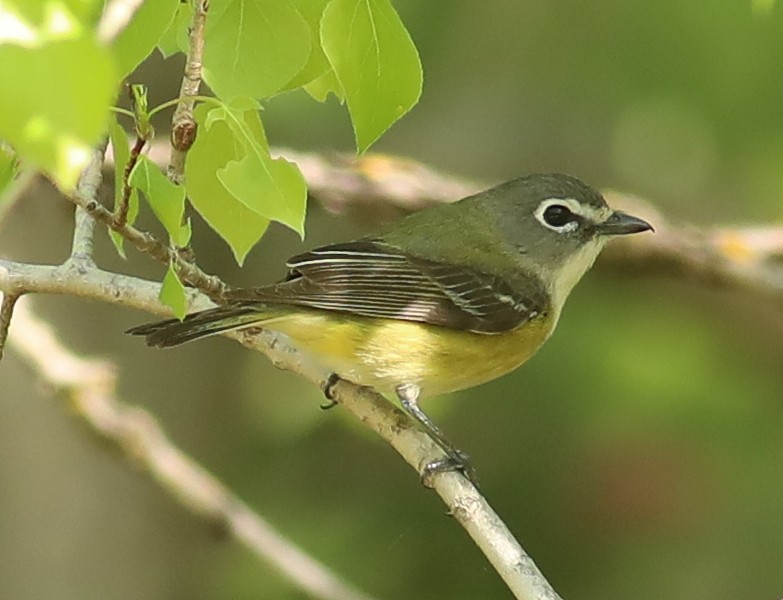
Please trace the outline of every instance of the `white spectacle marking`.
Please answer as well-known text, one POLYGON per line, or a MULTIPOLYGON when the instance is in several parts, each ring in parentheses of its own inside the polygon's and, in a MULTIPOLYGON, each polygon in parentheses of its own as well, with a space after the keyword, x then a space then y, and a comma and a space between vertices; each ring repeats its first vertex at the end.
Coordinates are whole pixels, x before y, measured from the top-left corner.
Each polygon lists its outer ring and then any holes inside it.
POLYGON ((536 219, 544 226, 559 233, 573 232, 579 227, 579 223, 575 221, 571 221, 561 226, 553 226, 545 221, 544 214, 547 209, 552 206, 561 205, 565 207, 574 214, 582 217, 594 223, 603 221, 606 217, 605 211, 600 208, 590 205, 581 203, 575 199, 571 198, 550 198, 542 201, 534 212, 536 219))

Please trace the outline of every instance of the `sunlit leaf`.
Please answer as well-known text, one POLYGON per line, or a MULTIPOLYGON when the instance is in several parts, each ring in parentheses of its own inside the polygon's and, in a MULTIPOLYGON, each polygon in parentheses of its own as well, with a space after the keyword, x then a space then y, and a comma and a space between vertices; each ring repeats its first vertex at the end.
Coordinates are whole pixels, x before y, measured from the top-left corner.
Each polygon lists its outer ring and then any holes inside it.
POLYGON ((228 243, 238 263, 241 264, 249 251, 259 240, 267 228, 269 221, 248 208, 227 190, 217 176, 218 169, 224 168, 229 161, 241 159, 245 154, 244 146, 223 118, 207 121, 208 108, 202 104, 195 111, 197 121, 202 125, 195 143, 189 153, 185 171, 187 193, 192 204, 210 226, 228 243))
POLYGON ((228 191, 254 212, 268 219, 277 221, 288 226, 303 237, 304 233, 304 221, 306 205, 306 185, 300 172, 295 165, 281 158, 273 159, 266 153, 256 152, 249 152, 240 160, 230 162, 217 172, 218 177, 228 191))
POLYGON ((325 9, 322 20, 321 35, 324 50, 345 94, 354 129, 358 151, 363 152, 397 120, 410 110, 419 99, 422 83, 422 69, 416 48, 389 0, 332 0, 325 9))
POLYGON ((320 77, 331 70, 330 66, 321 46, 320 37, 320 24, 323 11, 329 0, 292 0, 293 4, 309 27, 310 33, 310 53, 306 64, 298 74, 281 89, 285 90, 296 89, 320 77))
POLYGON ((192 15, 192 9, 191 5, 188 1, 187 3, 180 3, 173 19, 169 24, 158 42, 158 47, 164 57, 168 57, 178 52, 186 52, 188 47, 188 24, 190 23, 192 15))
POLYGON ((80 173, 88 163, 92 148, 106 128, 111 103, 115 92, 116 80, 113 64, 106 51, 89 34, 77 37, 46 42, 26 47, 12 44, 0 45, 0 136, 15 148, 21 158, 48 173, 60 187, 67 191, 73 188, 80 173))
POLYGON ((177 10, 180 4, 179 0, 147 0, 138 9, 127 27, 121 31, 112 44, 112 48, 117 63, 119 75, 124 77, 136 68, 151 53, 173 21, 177 10))
POLYGON ((207 127, 219 119, 225 121, 236 139, 236 146, 242 150, 236 160, 230 160, 217 171, 218 179, 233 196, 248 208, 264 218, 278 221, 303 236, 306 205, 306 187, 303 177, 295 165, 281 158, 275 159, 271 157, 256 103, 250 99, 240 97, 229 105, 211 110, 206 119, 207 127))
POLYGON ((189 222, 183 224, 185 201, 185 191, 183 187, 173 184, 150 159, 142 155, 130 175, 130 184, 143 193, 153 211, 168 233, 171 239, 177 246, 184 247, 190 242, 191 230, 189 222))
POLYGON ((13 152, 9 149, 0 144, 0 202, 3 198, 3 193, 9 184, 12 182, 17 170, 17 161, 13 152))
POLYGON ((333 70, 330 67, 329 70, 321 76, 303 86, 306 92, 317 101, 321 102, 325 102, 330 93, 334 95, 341 104, 345 99, 345 94, 333 70))
POLYGON ((187 297, 185 288, 181 282, 173 266, 170 264, 164 277, 159 295, 159 299, 162 303, 171 308, 173 315, 180 319, 184 318, 187 312, 187 297))
POLYGON ((307 23, 291 0, 226 0, 225 5, 214 3, 207 24, 204 63, 204 76, 206 81, 219 96, 227 100, 239 95, 261 98, 270 96, 279 90, 304 68, 310 54, 310 31, 307 23))

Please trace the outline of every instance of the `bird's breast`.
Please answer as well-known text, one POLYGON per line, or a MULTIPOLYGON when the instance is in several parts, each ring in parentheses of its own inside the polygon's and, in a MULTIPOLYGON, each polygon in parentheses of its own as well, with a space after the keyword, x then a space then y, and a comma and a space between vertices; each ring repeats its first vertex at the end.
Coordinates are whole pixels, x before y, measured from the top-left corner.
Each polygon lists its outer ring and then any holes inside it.
POLYGON ((286 334, 299 349, 311 355, 327 369, 358 384, 371 386, 383 392, 392 392, 399 384, 412 383, 421 387, 423 395, 431 396, 472 387, 497 378, 515 369, 531 357, 547 338, 553 329, 554 320, 544 313, 513 330, 497 334, 481 334, 408 321, 349 317, 317 311, 303 311, 271 323, 266 327, 286 334))

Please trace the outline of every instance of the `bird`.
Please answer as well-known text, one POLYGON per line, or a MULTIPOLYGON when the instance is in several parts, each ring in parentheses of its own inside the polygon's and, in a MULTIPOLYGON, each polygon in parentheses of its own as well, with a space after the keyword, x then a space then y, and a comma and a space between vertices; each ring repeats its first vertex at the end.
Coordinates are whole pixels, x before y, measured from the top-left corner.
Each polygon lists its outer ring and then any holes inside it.
POLYGON ((654 230, 648 221, 610 208, 599 191, 570 175, 554 173, 523 176, 451 203, 431 207, 409 215, 374 234, 309 250, 288 260, 286 276, 278 283, 228 291, 223 305, 187 315, 184 320, 170 319, 131 328, 127 333, 144 337, 150 346, 167 348, 226 331, 252 327, 267 329, 286 336, 293 346, 332 374, 330 381, 346 380, 397 396, 402 406, 444 451, 447 458, 429 462, 422 473, 429 475, 455 469, 472 479, 475 475, 466 453, 456 448, 420 406, 421 398, 470 388, 505 375, 527 361, 553 333, 567 297, 611 238, 654 230))

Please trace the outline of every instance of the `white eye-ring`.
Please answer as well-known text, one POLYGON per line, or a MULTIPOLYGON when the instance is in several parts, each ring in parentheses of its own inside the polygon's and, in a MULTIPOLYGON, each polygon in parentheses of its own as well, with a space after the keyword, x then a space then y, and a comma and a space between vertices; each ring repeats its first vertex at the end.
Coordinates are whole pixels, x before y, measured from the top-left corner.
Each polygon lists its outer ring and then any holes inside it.
POLYGON ((585 211, 583 205, 574 199, 568 198, 550 198, 541 202, 537 208, 534 214, 537 220, 544 226, 559 233, 574 232, 580 225, 580 218, 583 218, 585 211))

